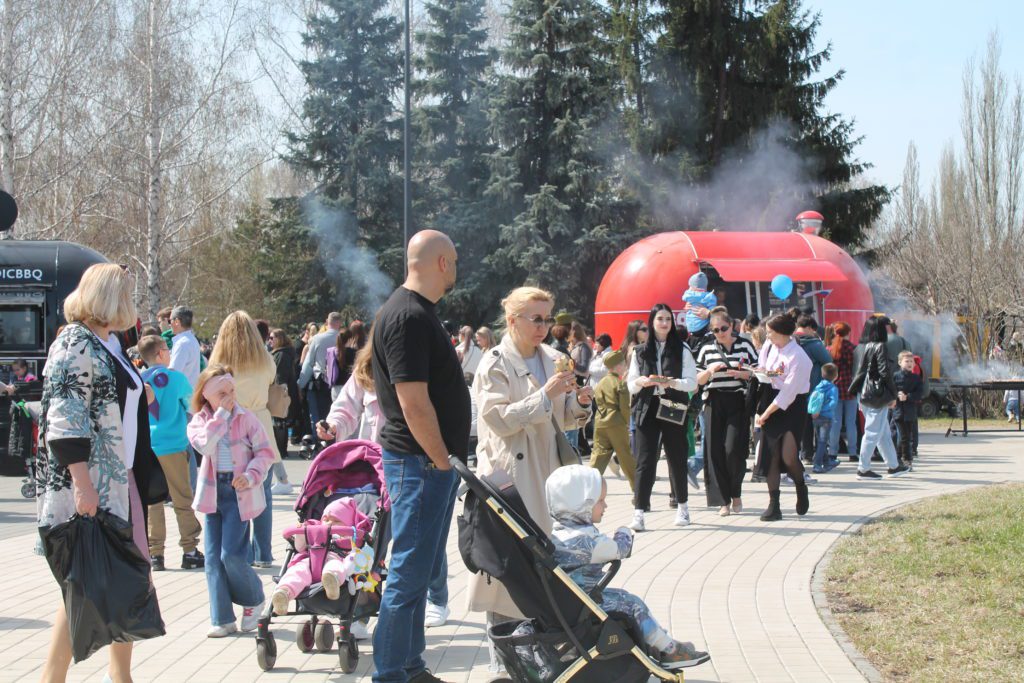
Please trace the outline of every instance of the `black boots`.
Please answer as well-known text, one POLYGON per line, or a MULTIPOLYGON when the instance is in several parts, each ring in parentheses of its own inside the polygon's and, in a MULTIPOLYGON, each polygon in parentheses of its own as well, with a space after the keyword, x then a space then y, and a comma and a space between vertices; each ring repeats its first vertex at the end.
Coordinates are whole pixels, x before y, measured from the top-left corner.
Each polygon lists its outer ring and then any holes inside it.
POLYGON ((782 520, 782 515, 780 505, 780 491, 769 491, 770 503, 767 509, 760 515, 760 520, 766 522, 782 520))
POLYGON ((801 516, 805 515, 809 509, 809 501, 808 488, 805 482, 796 482, 795 487, 797 500, 796 505, 796 513, 801 516))

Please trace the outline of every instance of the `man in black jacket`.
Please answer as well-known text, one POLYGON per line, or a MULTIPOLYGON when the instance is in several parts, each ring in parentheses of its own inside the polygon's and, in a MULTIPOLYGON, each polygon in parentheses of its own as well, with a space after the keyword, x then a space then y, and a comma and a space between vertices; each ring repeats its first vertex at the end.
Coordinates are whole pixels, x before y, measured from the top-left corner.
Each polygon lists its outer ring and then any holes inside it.
MULTIPOLYGON (((821 369, 823 365, 834 362, 831 355, 818 335, 819 325, 813 316, 804 314, 798 317, 794 337, 811 360, 813 364, 810 379, 810 386, 812 391, 821 381, 821 369)), ((812 462, 815 450, 813 421, 808 418, 801 441, 801 456, 805 462, 812 462)))

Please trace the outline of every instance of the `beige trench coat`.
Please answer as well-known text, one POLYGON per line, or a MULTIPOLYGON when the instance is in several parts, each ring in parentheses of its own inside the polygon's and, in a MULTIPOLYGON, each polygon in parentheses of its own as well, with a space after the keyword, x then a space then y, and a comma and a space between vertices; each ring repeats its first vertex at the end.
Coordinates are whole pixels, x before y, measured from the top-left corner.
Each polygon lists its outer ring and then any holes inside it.
MULTIPOLYGON (((547 478, 560 464, 555 440, 556 434, 552 416, 563 431, 583 427, 590 417, 590 410, 577 402, 575 393, 560 396, 550 402, 550 410, 546 410, 542 385, 532 376, 510 337, 506 335, 496 349, 488 350, 481 361, 473 384, 478 410, 478 474, 486 475, 500 468, 512 477, 530 515, 541 529, 550 534, 552 525, 545 499, 544 489, 547 478)), ((522 616, 499 581, 477 573, 469 578, 468 607, 469 611, 490 611, 513 617, 522 616)), ((554 360, 563 354, 542 344, 539 349, 548 378, 555 374, 554 360)))

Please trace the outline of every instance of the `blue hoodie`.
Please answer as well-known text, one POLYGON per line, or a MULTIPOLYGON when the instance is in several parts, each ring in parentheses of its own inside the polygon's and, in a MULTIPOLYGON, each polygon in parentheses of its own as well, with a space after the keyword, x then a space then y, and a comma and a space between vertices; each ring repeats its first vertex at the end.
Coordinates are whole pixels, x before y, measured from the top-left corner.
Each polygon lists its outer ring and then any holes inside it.
POLYGON ((812 415, 816 413, 822 418, 835 419, 835 410, 839 401, 839 393, 838 389, 830 380, 822 379, 814 388, 808 400, 808 413, 812 415))

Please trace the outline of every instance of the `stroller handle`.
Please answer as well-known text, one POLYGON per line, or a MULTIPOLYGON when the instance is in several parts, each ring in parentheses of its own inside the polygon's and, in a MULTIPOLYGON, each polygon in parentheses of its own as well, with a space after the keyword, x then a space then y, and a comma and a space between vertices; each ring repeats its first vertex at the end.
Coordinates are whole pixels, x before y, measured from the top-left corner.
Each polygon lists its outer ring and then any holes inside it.
POLYGON ((489 492, 482 482, 468 467, 464 462, 454 455, 449 455, 449 463, 452 468, 474 493, 483 500, 489 495, 489 492))

